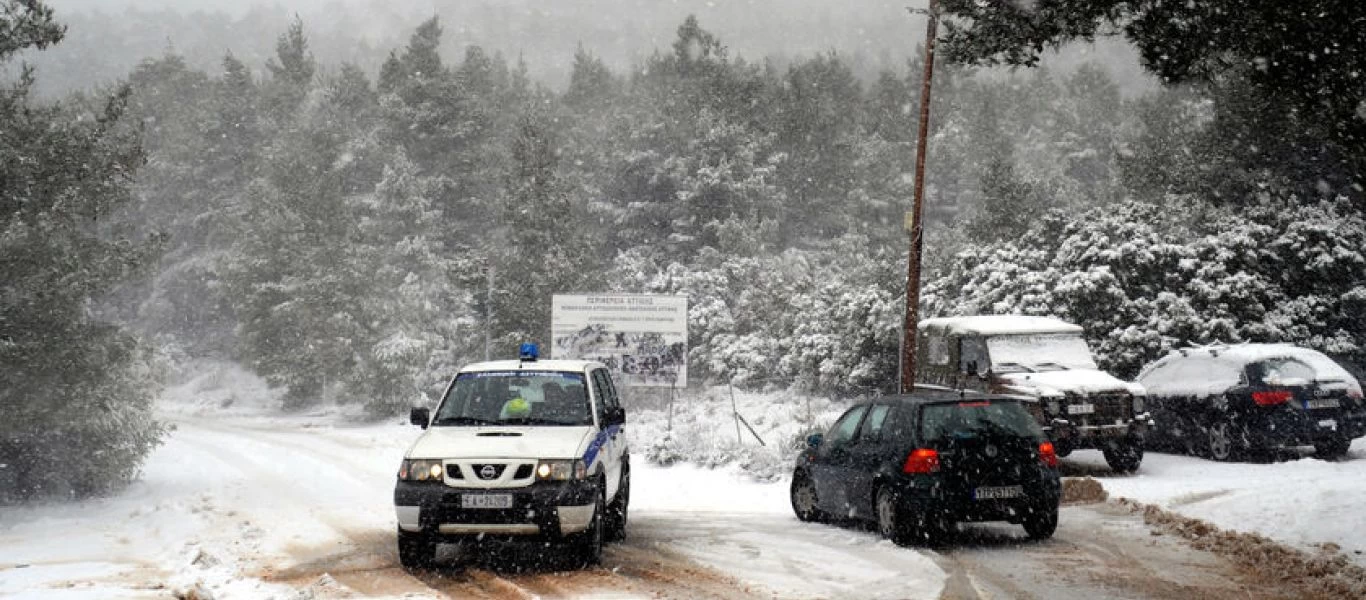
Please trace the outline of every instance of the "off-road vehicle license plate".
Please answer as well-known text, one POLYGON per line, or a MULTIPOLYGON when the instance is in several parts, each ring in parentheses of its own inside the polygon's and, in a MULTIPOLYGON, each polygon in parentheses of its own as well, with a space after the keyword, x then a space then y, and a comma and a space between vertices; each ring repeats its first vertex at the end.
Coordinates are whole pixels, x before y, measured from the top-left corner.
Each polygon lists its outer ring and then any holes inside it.
POLYGON ((1080 403, 1076 404, 1067 405, 1067 412, 1074 415, 1083 414, 1093 414, 1095 411, 1095 405, 1091 403, 1080 403))
POLYGON ((507 509, 512 507, 512 496, 509 494, 466 494, 461 496, 461 507, 468 509, 507 509))
POLYGON ((1021 497, 1024 494, 1023 487, 1018 484, 1013 486, 997 486, 979 487, 974 490, 974 499, 978 500, 999 499, 1005 499, 1021 497))

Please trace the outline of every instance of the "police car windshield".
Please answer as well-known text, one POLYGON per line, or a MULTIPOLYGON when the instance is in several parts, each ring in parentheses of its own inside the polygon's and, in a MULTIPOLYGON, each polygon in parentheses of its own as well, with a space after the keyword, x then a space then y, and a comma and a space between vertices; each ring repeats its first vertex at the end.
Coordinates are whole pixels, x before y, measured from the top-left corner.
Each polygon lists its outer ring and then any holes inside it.
POLYGON ((592 424, 592 417, 583 375, 578 373, 528 371, 469 372, 459 375, 443 400, 433 420, 433 426, 543 425, 560 426, 579 426, 592 424))

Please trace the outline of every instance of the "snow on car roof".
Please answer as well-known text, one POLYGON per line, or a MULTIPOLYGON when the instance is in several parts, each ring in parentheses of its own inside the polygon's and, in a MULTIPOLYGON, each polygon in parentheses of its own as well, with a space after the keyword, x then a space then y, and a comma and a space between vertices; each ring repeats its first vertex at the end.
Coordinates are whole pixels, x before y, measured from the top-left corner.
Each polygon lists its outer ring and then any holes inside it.
POLYGON ((1061 333, 1082 333, 1083 327, 1051 317, 1012 315, 982 315, 976 316, 932 318, 919 322, 919 330, 940 330, 951 335, 999 335, 1061 333))
POLYGON ((1249 364, 1272 358, 1292 358, 1308 364, 1322 382, 1344 382, 1349 389, 1360 392, 1360 384, 1349 372, 1327 356, 1317 351, 1288 344, 1246 343, 1248 344, 1217 345, 1176 350, 1144 368, 1137 378, 1151 394, 1172 394, 1202 396, 1220 394, 1238 383, 1244 367, 1249 364), (1173 369, 1166 368, 1178 362, 1173 369))
POLYGON ((601 366, 598 362, 579 360, 542 360, 530 361, 508 360, 493 361, 469 364, 461 368, 460 372, 514 371, 518 370, 535 371, 583 372, 592 367, 601 366))

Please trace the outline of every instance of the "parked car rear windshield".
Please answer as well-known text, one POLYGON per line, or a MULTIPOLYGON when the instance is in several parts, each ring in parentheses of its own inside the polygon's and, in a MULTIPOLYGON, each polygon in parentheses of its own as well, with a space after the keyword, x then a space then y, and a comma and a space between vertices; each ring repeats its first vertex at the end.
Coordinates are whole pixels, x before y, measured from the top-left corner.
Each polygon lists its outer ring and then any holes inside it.
POLYGON ((592 425, 592 415, 582 372, 555 372, 509 371, 465 373, 458 375, 432 421, 434 426, 489 425, 592 425))
POLYGON ((1271 358, 1248 366, 1251 381, 1274 386, 1297 386, 1308 385, 1316 381, 1316 371, 1308 364, 1292 358, 1271 358))
POLYGON ((952 437, 965 437, 984 434, 1009 435, 1040 438, 1044 435, 1037 422, 1017 400, 992 400, 988 401, 969 401, 947 404, 932 404, 922 407, 921 432, 924 441, 932 442, 952 437))

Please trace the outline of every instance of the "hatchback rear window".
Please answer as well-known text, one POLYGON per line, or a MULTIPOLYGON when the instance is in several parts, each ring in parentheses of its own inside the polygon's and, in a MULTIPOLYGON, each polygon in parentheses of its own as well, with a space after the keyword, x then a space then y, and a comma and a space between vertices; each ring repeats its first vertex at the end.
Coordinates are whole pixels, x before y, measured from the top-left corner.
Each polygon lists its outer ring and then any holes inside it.
POLYGON ((991 400, 987 401, 969 401, 947 404, 932 404, 922 407, 921 434, 926 443, 950 437, 987 433, 1014 435, 1025 437, 1043 437, 1043 431, 1035 420, 1018 401, 1011 400, 991 400))

